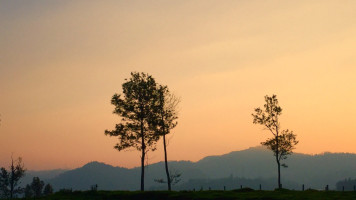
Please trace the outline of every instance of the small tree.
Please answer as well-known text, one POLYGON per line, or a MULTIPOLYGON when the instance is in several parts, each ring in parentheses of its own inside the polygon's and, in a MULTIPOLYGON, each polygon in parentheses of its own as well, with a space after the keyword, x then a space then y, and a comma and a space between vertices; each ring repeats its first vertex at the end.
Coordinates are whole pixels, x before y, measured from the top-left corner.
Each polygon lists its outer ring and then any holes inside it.
POLYGON ((135 148, 141 152, 141 191, 144 191, 144 169, 146 153, 150 150, 155 150, 155 145, 159 137, 154 131, 151 124, 154 120, 155 104, 156 106, 158 100, 156 83, 153 77, 147 74, 134 72, 136 73, 131 73, 131 78, 122 85, 123 95, 117 94, 113 95, 111 102, 115 107, 114 114, 118 114, 121 118, 121 122, 117 124, 114 130, 110 131, 106 130, 104 134, 111 136, 117 136, 120 142, 116 144, 115 148, 120 151, 131 147, 135 148))
POLYGON ((37 198, 42 196, 42 191, 44 186, 44 182, 39 179, 39 177, 33 177, 33 179, 31 185, 32 191, 33 189, 34 197, 36 197, 37 198))
POLYGON ((5 198, 10 198, 10 199, 14 198, 17 194, 21 194, 23 191, 23 187, 22 189, 19 185, 21 184, 20 180, 25 174, 25 169, 20 156, 15 162, 11 156, 11 162, 10 169, 9 173, 5 168, 1 167, 0 184, 1 196, 5 198))
POLYGON ((25 188, 25 197, 28 198, 32 198, 34 194, 32 189, 30 185, 28 183, 25 188))
POLYGON ((280 167, 287 167, 286 163, 281 164, 281 160, 286 159, 288 155, 292 154, 292 152, 298 142, 296 139, 296 135, 291 131, 287 130, 282 130, 279 121, 279 117, 282 113, 282 109, 279 105, 276 95, 271 95, 273 97, 265 96, 265 100, 264 109, 259 108, 259 107, 255 109, 255 113, 252 114, 253 118, 253 124, 259 124, 263 126, 272 133, 273 137, 268 139, 264 142, 260 143, 265 146, 269 149, 273 151, 277 163, 278 171, 278 188, 281 188, 280 167))
POLYGON ((169 91, 167 86, 164 86, 160 85, 158 89, 158 93, 159 99, 158 104, 156 108, 157 109, 155 113, 157 114, 156 118, 154 122, 156 126, 155 128, 156 130, 156 134, 163 137, 164 154, 165 164, 165 168, 167 180, 168 190, 171 191, 171 178, 170 173, 168 168, 167 147, 166 135, 170 133, 170 130, 176 127, 178 118, 177 107, 180 101, 178 98, 169 91))
POLYGON ((49 183, 47 184, 46 184, 44 188, 43 195, 45 195, 45 196, 53 194, 53 188, 49 183))

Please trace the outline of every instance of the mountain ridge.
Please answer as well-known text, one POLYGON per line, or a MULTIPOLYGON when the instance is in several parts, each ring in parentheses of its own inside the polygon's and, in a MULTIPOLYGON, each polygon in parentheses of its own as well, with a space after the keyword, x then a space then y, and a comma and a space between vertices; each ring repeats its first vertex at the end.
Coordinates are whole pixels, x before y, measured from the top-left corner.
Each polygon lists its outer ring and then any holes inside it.
MULTIPOLYGON (((187 183, 199 184, 195 180, 200 180, 202 185, 217 183, 211 180, 219 180, 218 183, 222 184, 226 177, 235 177, 231 183, 235 184, 240 181, 254 185, 252 180, 259 181, 269 185, 275 185, 273 181, 277 175, 277 170, 275 161, 273 158, 273 153, 265 148, 259 147, 252 147, 247 149, 239 151, 235 151, 221 155, 207 156, 195 162, 189 161, 170 161, 169 166, 171 170, 182 174, 182 178, 181 182, 173 187, 179 189, 191 189, 187 183)), ((356 177, 354 170, 356 167, 356 154, 350 153, 335 153, 325 152, 321 154, 312 155, 299 153, 295 153, 289 156, 285 161, 289 167, 282 169, 282 184, 285 183, 292 189, 300 189, 302 184, 307 188, 321 189, 328 185, 331 189, 335 188, 336 182, 351 177, 356 177)), ((100 190, 137 190, 139 185, 140 173, 140 167, 128 168, 113 166, 102 162, 94 161, 86 164, 79 168, 66 171, 46 180, 52 184, 55 189, 70 188, 77 190, 89 190, 91 185, 98 184, 100 190)), ((145 184, 147 189, 165 189, 164 185, 155 182, 154 179, 165 178, 164 167, 164 162, 162 161, 146 166, 146 171, 145 184)))

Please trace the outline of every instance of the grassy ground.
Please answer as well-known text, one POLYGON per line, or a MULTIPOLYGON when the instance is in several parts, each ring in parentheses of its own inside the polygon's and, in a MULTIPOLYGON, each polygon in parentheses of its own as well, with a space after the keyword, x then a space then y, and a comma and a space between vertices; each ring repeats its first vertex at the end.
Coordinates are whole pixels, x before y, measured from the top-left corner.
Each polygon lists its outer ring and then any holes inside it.
POLYGON ((194 200, 213 199, 217 199, 221 200, 225 199, 258 200, 280 200, 284 199, 291 200, 314 200, 318 199, 323 200, 337 200, 356 199, 356 192, 317 191, 290 191, 286 190, 278 191, 258 191, 238 190, 233 191, 182 191, 178 192, 158 191, 137 192, 121 191, 100 191, 96 192, 90 191, 79 192, 81 191, 56 193, 50 196, 39 198, 43 200, 115 200, 137 200, 135 199, 153 200, 160 199, 158 200, 169 199, 175 200, 182 199, 194 200))

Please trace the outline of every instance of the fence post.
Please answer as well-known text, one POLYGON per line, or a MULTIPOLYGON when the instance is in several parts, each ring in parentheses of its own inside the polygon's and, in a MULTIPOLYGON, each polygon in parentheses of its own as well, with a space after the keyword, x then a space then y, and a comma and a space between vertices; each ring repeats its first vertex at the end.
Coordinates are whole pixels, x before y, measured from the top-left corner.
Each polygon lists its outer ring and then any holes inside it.
POLYGON ((343 185, 342 190, 344 193, 344 187, 343 185))
POLYGON ((326 184, 325 191, 328 191, 329 190, 329 186, 327 185, 326 184))
POLYGON ((356 186, 354 184, 353 189, 355 192, 356 190, 356 186))
POLYGON ((226 188, 224 185, 224 190, 225 192, 226 188))
POLYGON ((242 185, 240 185, 240 189, 242 189, 242 185))
POLYGON ((304 191, 304 183, 302 186, 302 191, 304 191))
POLYGON ((262 190, 262 187, 260 183, 259 186, 259 190, 262 190))
POLYGON ((211 187, 209 187, 209 192, 211 189, 211 187))

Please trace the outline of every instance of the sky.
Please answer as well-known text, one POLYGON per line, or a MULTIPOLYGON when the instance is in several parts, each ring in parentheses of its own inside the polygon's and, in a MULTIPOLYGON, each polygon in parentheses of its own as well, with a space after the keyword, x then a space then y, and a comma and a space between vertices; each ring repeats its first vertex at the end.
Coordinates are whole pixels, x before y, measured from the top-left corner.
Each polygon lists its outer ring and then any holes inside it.
MULTIPOLYGON (((356 11, 356 1, 302 0, 295 1, 223 0, 188 0, 170 1, 162 0, 100 1, 34 0, 30 1, 10 0, 0 0, 0 112, 1 116, 0 135, 0 166, 9 165, 11 155, 23 158, 26 168, 31 170, 68 169, 79 167, 91 161, 98 161, 113 165, 131 168, 140 165, 140 153, 134 149, 120 152, 114 149, 117 138, 105 136, 104 131, 113 129, 120 117, 111 113, 115 107, 109 103, 113 94, 122 92, 122 84, 132 71, 149 73, 161 84, 166 84, 180 99, 178 125, 169 136, 168 160, 187 160, 196 161, 210 155, 219 155, 256 146, 271 136, 263 127, 252 123, 253 108, 264 106, 264 95, 276 94, 283 112, 280 118, 282 128, 293 130, 299 142, 294 152, 313 154, 328 152, 347 152, 356 153, 356 11)), ((147 164, 163 161, 163 143, 159 140, 157 151, 148 153, 147 164)))

